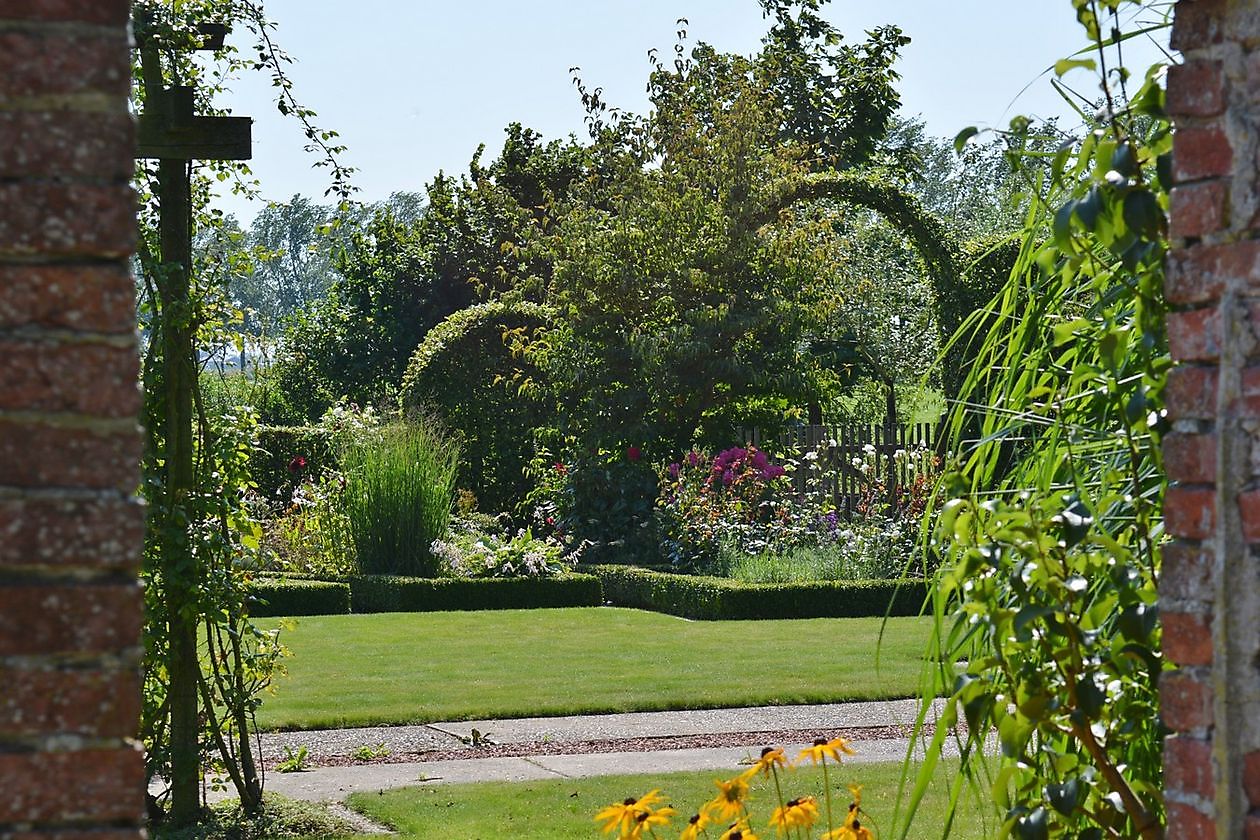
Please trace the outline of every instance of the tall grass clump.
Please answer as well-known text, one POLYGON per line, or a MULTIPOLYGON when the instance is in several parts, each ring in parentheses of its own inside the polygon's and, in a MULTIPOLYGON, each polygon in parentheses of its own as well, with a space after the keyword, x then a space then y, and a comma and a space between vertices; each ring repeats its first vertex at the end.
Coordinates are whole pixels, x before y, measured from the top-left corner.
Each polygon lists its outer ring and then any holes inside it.
POLYGON ((433 421, 421 420, 384 426, 374 435, 348 448, 345 457, 346 488, 344 502, 359 571, 364 574, 391 574, 424 577, 438 576, 442 570, 430 547, 434 540, 445 535, 453 500, 459 448, 433 421))

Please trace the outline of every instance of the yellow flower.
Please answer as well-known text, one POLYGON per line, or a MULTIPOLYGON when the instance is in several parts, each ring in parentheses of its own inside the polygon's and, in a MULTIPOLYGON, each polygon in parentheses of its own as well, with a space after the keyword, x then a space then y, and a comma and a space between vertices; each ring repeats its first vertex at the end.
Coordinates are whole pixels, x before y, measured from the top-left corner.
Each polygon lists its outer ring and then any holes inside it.
POLYGON ((808 758, 815 763, 824 762, 828 756, 837 762, 841 762, 841 752, 849 755, 856 755, 855 751, 848 746, 849 740, 838 737, 828 741, 820 738, 815 740, 813 746, 802 751, 798 757, 798 761, 808 758))
POLYGON ((743 809, 743 804, 749 792, 747 781, 742 775, 724 782, 719 780, 715 781, 715 785, 719 788, 720 793, 704 807, 718 820, 725 820, 738 816, 743 809))
POLYGON ((700 834, 711 822, 710 818, 704 813, 697 813, 690 818, 688 826, 684 829, 678 840, 698 840, 700 834))
POLYGON ((757 836, 752 832, 746 820, 741 820, 731 825, 720 837, 719 840, 758 840, 757 836))
POLYGON ((782 749, 766 747, 762 751, 759 760, 742 775, 746 779, 750 779, 759 773, 769 776, 775 766, 786 768, 790 766, 782 749))
POLYGON ((866 828, 861 826, 859 822, 854 821, 852 826, 846 825, 838 829, 824 834, 821 840, 873 840, 873 834, 866 828))
POLYGON ((770 824, 775 827, 779 834, 787 833, 788 829, 795 827, 810 829, 820 816, 815 797, 806 796, 788 801, 785 805, 775 809, 770 819, 770 824))
POLYGON ((636 818, 638 824, 633 837, 639 837, 645 829, 651 832, 653 826, 663 826, 668 824, 671 818, 676 812, 673 807, 664 807, 659 809, 641 808, 636 818))
POLYGON ((644 814, 650 816, 654 804, 662 799, 659 789, 655 789, 637 799, 628 796, 622 803, 616 803, 603 809, 593 817, 595 821, 608 821, 603 828, 604 833, 619 831, 619 838, 631 838, 638 837, 642 829, 640 816, 644 814))

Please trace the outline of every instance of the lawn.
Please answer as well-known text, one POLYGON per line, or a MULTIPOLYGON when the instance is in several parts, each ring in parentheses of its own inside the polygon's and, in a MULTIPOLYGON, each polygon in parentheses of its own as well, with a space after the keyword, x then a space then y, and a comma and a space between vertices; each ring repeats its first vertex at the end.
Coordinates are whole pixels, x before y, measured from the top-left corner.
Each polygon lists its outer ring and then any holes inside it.
MULTIPOLYGON (((674 838, 693 812, 715 794, 715 771, 638 776, 617 776, 507 783, 425 786, 351 795, 348 803, 377 821, 396 827, 403 837, 434 840, 512 837, 521 840, 594 840, 604 836, 592 816, 604 806, 659 787, 679 812, 672 829, 659 832, 660 838, 674 838)), ((835 817, 842 818, 851 799, 846 785, 855 783, 863 785, 863 806, 878 837, 890 838, 902 765, 898 764, 856 764, 831 769, 835 817)), ((957 762, 942 763, 915 818, 912 838, 938 838, 945 823, 949 776, 956 771, 957 762)), ((964 785, 960 819, 951 829, 950 840, 975 840, 996 834, 994 818, 984 827, 976 817, 992 808, 975 808, 964 785)), ((764 840, 777 836, 773 829, 766 829, 766 819, 777 804, 772 782, 760 779, 754 783, 750 801, 754 831, 764 840)), ((784 797, 812 794, 823 804, 821 772, 809 767, 789 773, 784 780, 784 797)))
MULTIPOLYGON (((262 728, 321 728, 446 720, 775 704, 793 704, 916 696, 931 619, 904 618, 822 619, 767 621, 694 622, 656 613, 616 608, 571 609, 318 616, 298 619, 280 637, 293 653, 257 715, 262 728)), ((263 627, 276 626, 280 619, 259 620, 263 627)))

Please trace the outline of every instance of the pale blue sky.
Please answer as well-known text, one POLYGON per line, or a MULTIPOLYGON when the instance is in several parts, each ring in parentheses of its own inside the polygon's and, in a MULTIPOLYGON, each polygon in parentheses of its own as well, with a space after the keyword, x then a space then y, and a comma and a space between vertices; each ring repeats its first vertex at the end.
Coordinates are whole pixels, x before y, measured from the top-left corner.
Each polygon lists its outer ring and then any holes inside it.
MULTIPOLYGON (((583 132, 582 109, 570 81, 569 68, 578 65, 590 86, 602 86, 610 103, 635 111, 645 110, 646 52, 654 46, 667 58, 675 41, 675 19, 687 17, 690 39, 706 41, 725 51, 752 53, 768 25, 754 0, 362 0, 266 0, 267 14, 280 23, 275 40, 299 61, 291 70, 300 100, 319 111, 319 122, 342 133, 362 201, 380 200, 397 190, 421 190, 439 169, 462 173, 479 142, 487 143, 487 158, 499 150, 505 125, 517 120, 551 138, 583 132)), ((1042 71, 1085 43, 1068 0, 835 0, 824 10, 851 42, 863 39, 864 30, 886 23, 897 23, 912 39, 900 62, 903 114, 923 117, 931 133, 949 137, 968 124, 1003 126, 1017 113, 1046 117, 1067 112, 1042 71)), ((255 117, 253 167, 267 199, 284 200, 296 192, 320 198, 328 184, 323 170, 312 169, 297 125, 277 113, 266 78, 249 73, 220 101, 237 114, 255 117)), ((1143 69, 1161 54, 1153 44, 1133 42, 1125 63, 1143 69)), ((218 205, 247 221, 261 205, 226 196, 218 205)), ((1088 77, 1069 75, 1089 96, 1097 91, 1088 77)), ((241 30, 232 40, 247 47, 249 34, 241 30)))

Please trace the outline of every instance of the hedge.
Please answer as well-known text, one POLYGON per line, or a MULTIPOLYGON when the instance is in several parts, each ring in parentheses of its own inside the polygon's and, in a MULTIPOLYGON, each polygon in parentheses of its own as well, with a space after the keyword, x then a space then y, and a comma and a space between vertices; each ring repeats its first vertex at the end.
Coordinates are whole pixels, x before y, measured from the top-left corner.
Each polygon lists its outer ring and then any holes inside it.
POLYGON ((252 594, 268 603, 250 611, 257 616, 337 614, 352 612, 359 613, 486 610, 589 606, 601 606, 603 598, 599 579, 589 574, 572 574, 550 578, 413 578, 393 576, 357 576, 337 578, 287 574, 276 578, 257 579, 251 585, 252 594), (339 602, 324 590, 329 586, 342 594, 339 602))
POLYGON ((257 617, 339 614, 349 613, 351 609, 351 588, 349 584, 342 582, 289 578, 257 578, 249 584, 251 599, 250 614, 257 617))
POLYGON ((414 578, 390 576, 358 576, 349 579, 353 609, 357 613, 516 609, 591 606, 601 606, 603 597, 599 579, 591 575, 573 574, 559 577, 543 578, 414 578))
POLYGON ((869 580, 865 581, 825 581, 789 584, 754 584, 723 578, 674 574, 623 566, 599 565, 586 568, 602 582, 605 600, 614 605, 645 609, 700 620, 782 619, 826 617, 911 616, 920 614, 928 594, 924 581, 869 580))

